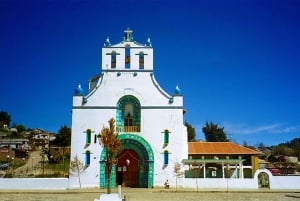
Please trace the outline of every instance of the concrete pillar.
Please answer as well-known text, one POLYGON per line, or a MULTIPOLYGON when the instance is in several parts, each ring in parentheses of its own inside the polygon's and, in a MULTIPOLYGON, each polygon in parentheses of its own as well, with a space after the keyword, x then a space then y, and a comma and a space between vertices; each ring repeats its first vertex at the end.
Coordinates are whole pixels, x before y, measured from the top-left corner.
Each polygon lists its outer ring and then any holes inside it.
POLYGON ((225 167, 224 166, 224 162, 222 160, 222 176, 224 180, 225 176, 225 170, 224 172, 225 167))

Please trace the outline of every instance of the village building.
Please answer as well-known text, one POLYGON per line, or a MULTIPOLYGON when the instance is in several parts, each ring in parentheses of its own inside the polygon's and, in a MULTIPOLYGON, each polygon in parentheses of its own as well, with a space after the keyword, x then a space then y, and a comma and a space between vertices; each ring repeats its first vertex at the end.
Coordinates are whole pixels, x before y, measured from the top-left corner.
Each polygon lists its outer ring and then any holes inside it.
POLYGON ((239 145, 231 142, 188 142, 188 159, 184 159, 183 162, 186 168, 185 171, 185 178, 252 178, 256 170, 259 169, 259 161, 258 157, 261 153, 256 151, 239 145))

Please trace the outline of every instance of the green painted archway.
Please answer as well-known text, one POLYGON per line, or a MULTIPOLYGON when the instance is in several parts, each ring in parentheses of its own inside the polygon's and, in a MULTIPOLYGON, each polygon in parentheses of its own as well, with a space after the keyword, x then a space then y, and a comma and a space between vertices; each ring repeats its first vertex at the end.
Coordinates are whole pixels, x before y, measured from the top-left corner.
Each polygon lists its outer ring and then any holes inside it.
MULTIPOLYGON (((140 162, 139 173, 139 187, 145 188, 149 188, 153 187, 154 171, 154 156, 152 148, 146 140, 140 136, 134 134, 120 133, 119 136, 120 141, 121 139, 122 145, 122 149, 126 151, 126 149, 135 151, 138 155, 140 159, 144 159, 140 162)), ((106 151, 103 149, 100 156, 100 169, 99 176, 100 174, 99 180, 100 178, 99 184, 100 188, 105 188, 106 186, 105 169, 105 157, 106 151)), ((116 184, 116 167, 113 167, 112 171, 111 182, 110 180, 111 186, 112 189, 116 184)))

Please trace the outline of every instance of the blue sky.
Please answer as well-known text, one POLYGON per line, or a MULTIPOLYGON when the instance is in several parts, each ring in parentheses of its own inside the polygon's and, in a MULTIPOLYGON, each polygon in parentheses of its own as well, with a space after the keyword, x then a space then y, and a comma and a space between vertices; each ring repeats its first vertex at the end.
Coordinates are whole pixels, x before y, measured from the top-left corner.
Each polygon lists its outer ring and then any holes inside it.
POLYGON ((109 36, 112 43, 117 43, 122 40, 124 28, 131 27, 135 41, 143 43, 150 37, 154 48, 154 72, 157 80, 165 91, 172 94, 177 83, 184 94, 185 120, 195 127, 198 139, 205 139, 201 129, 207 120, 224 127, 228 137, 241 144, 245 141, 252 146, 262 142, 266 145, 272 145, 287 141, 300 136, 300 86, 299 82, 300 68, 300 0, 274 1, 261 0, 245 1, 232 0, 226 1, 196 1, 186 0, 178 1, 138 0, 117 1, 83 1, 60 0, 36 1, 0 0, 0 67, 1 81, 0 110, 8 112, 12 117, 12 123, 22 124, 29 128, 40 128, 56 133, 63 124, 71 126, 71 118, 72 96, 77 83, 81 83, 87 92, 87 80, 100 72, 101 60, 101 49, 105 38, 109 36))

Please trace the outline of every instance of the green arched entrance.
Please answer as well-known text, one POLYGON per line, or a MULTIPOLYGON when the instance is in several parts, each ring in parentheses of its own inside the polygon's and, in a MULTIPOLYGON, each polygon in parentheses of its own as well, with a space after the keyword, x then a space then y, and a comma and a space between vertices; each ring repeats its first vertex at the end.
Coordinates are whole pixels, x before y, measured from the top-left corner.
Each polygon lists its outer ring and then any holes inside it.
MULTIPOLYGON (((154 162, 154 155, 151 147, 145 139, 140 136, 132 134, 119 134, 119 137, 122 143, 122 150, 118 156, 120 161, 112 170, 111 183, 111 187, 114 187, 116 184, 116 179, 117 175, 124 174, 124 183, 132 187, 150 188, 153 187, 154 162), (135 175, 134 179, 133 177, 134 173, 135 175)), ((102 150, 100 157, 100 188, 106 188, 105 169, 105 150, 102 150)))

